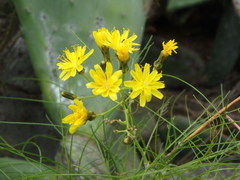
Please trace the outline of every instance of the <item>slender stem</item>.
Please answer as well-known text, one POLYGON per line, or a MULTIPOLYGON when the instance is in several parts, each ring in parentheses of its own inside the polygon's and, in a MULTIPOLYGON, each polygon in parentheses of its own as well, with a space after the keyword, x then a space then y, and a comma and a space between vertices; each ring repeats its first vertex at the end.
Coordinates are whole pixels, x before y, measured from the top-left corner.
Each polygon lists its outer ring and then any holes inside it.
POLYGON ((127 108, 126 108, 124 104, 124 113, 126 125, 127 130, 130 126, 129 119, 129 112, 127 108))
MULTIPOLYGON (((73 172, 72 171, 71 167, 72 169, 72 151, 73 147, 72 149, 73 145, 73 135, 71 135, 70 147, 69 156, 70 156, 69 165, 68 164, 69 168, 68 166, 69 170, 69 173, 73 172)), ((71 176, 70 177, 71 179, 71 176)))
POLYGON ((123 121, 119 119, 115 119, 108 122, 110 124, 117 123, 121 125, 126 126, 126 121, 123 121))
POLYGON ((93 95, 91 96, 80 96, 76 98, 80 100, 83 99, 93 98, 97 97, 97 95, 93 95))
MULTIPOLYGON (((96 115, 98 116, 102 116, 112 111, 117 108, 120 104, 118 101, 117 104, 110 109, 102 113, 96 115)), ((115 102, 116 102, 116 101, 115 100, 115 102)))
POLYGON ((128 131, 126 130, 114 130, 114 133, 128 133, 128 131))
POLYGON ((84 73, 82 74, 85 79, 89 82, 91 82, 91 81, 87 75, 85 74, 87 73, 84 73))
MULTIPOLYGON (((130 114, 128 109, 126 105, 126 100, 124 96, 124 91, 121 91, 122 106, 123 108, 125 118, 126 126, 127 130, 130 126, 129 121, 129 114, 130 114)), ((122 88, 124 88, 125 73, 122 73, 122 88)))
POLYGON ((146 156, 146 151, 144 151, 142 147, 141 147, 139 143, 135 138, 134 143, 141 154, 143 159, 145 169, 147 166, 148 168, 149 162, 146 156))
MULTIPOLYGON (((133 126, 134 124, 134 122, 132 120, 132 114, 131 107, 129 106, 127 106, 125 97, 124 96, 124 91, 121 91, 122 106, 125 118, 126 126, 127 129, 133 126)), ((141 154, 143 159, 144 165, 144 167, 148 166, 149 162, 146 157, 146 153, 140 145, 138 141, 134 137, 133 142, 134 144, 137 148, 141 154)), ((123 73, 122 76, 122 89, 126 88, 124 87, 125 73, 123 73)), ((131 136, 135 136, 129 133, 131 132, 126 132, 131 136)))

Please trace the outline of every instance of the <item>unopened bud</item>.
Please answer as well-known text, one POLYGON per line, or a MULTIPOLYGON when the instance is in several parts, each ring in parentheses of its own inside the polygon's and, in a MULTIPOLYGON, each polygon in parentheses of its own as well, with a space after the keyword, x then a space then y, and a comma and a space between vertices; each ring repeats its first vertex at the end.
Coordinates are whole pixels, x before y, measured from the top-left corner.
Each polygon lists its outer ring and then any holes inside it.
POLYGON ((100 65, 100 66, 103 70, 104 72, 106 68, 106 61, 101 61, 99 65, 100 65))
POLYGON ((90 121, 94 120, 97 116, 95 112, 91 111, 88 111, 88 115, 87 119, 90 121))
POLYGON ((77 71, 77 73, 81 75, 85 73, 85 69, 81 70, 83 71, 77 71))
POLYGON ((129 136, 125 136, 123 140, 124 145, 125 144, 129 144, 127 145, 132 144, 133 138, 129 136))
POLYGON ((73 100, 77 98, 77 96, 71 93, 63 91, 61 94, 62 96, 68 99, 73 100))

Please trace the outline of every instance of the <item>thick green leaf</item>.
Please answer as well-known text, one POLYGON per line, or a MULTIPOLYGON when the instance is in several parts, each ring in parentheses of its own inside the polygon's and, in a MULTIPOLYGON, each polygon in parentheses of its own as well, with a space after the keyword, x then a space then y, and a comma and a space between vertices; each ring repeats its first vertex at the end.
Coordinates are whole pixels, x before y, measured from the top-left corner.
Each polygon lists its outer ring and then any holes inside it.
POLYGON ((211 60, 208 65, 207 72, 208 77, 210 85, 215 85, 215 84, 223 81, 231 71, 233 68, 240 55, 240 35, 240 18, 236 13, 231 2, 228 2, 219 27, 217 33, 215 40, 212 59, 211 60))
POLYGON ((25 177, 26 179, 43 180, 49 180, 56 179, 56 177, 52 176, 52 177, 47 175, 52 174, 56 174, 56 172, 52 171, 50 168, 45 165, 39 163, 39 164, 27 161, 10 158, 0 158, 0 178, 1 180, 8 179, 13 179, 17 178, 21 179, 25 177))
POLYGON ((208 1, 209 0, 169 0, 167 8, 168 11, 172 11, 177 10, 183 8, 184 8, 195 5, 196 4, 197 4, 208 1))

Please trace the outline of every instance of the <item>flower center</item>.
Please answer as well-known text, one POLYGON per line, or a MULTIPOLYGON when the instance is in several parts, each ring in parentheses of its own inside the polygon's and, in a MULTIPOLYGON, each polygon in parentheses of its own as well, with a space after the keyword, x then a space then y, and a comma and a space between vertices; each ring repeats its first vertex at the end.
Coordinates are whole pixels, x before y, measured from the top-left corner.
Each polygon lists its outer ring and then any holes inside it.
POLYGON ((104 86, 108 89, 110 86, 109 81, 107 80, 104 81, 104 86))
POLYGON ((143 81, 142 83, 142 87, 145 88, 149 87, 149 82, 147 82, 143 81))

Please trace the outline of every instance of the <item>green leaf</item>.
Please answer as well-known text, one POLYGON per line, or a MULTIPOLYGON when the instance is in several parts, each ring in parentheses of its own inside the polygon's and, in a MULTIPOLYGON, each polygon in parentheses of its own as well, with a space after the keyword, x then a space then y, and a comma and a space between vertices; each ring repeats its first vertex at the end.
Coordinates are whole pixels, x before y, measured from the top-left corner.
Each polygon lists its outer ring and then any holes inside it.
POLYGON ((207 74, 209 82, 210 85, 214 85, 223 81, 229 74, 233 68, 240 55, 240 40, 239 36, 240 32, 240 17, 236 14, 232 4, 231 2, 228 2, 219 27, 217 33, 214 44, 213 55, 211 60, 208 65, 207 70, 207 74))
POLYGON ((209 0, 169 0, 167 7, 167 11, 173 11, 184 8, 195 5, 201 3, 208 1, 209 0))
POLYGON ((21 160, 10 158, 0 158, 0 179, 19 179, 17 178, 21 179, 25 177, 26 179, 43 180, 48 180, 55 179, 57 178, 53 176, 51 177, 46 177, 50 174, 56 174, 56 172, 52 171, 50 168, 45 165, 39 163, 39 164, 28 161, 21 160))

